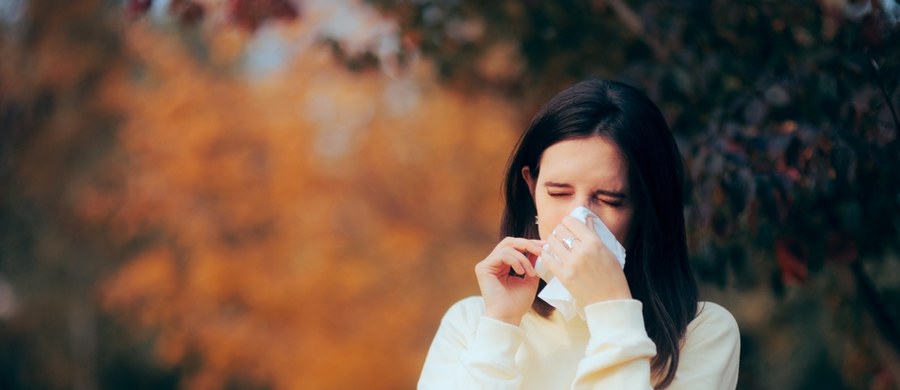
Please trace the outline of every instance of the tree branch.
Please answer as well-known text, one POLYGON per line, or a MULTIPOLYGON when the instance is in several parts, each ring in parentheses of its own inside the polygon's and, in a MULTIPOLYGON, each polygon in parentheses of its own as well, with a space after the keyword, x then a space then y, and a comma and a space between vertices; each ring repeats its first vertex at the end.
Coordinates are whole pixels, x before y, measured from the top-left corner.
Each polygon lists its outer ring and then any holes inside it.
POLYGON ((856 285, 859 298, 866 306, 877 331, 875 335, 877 340, 885 342, 875 342, 879 346, 876 350, 882 359, 886 367, 893 377, 895 382, 900 381, 900 358, 897 353, 900 349, 900 335, 878 294, 873 284, 863 270, 861 261, 855 261, 850 266, 856 285))

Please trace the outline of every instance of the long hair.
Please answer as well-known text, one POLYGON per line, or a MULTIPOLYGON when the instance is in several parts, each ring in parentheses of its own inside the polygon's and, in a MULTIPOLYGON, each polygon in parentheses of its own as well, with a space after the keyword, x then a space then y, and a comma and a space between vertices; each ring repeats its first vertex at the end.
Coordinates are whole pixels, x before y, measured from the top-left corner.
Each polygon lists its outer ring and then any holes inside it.
MULTIPOLYGON (((673 381, 679 360, 679 350, 688 325, 696 317, 698 294, 696 284, 688 261, 683 206, 684 166, 673 136, 657 106, 635 88, 621 83, 603 80, 588 80, 577 84, 561 92, 542 107, 518 142, 509 160, 505 181, 505 202, 500 231, 501 237, 510 236, 538 239, 539 233, 534 221, 536 210, 533 198, 521 173, 523 167, 528 166, 534 179, 538 178, 541 156, 547 148, 563 140, 600 136, 616 145, 627 164, 629 185, 635 206, 624 273, 634 298, 642 302, 646 332, 657 346, 657 355, 651 360, 651 369, 659 381, 656 388, 665 388, 673 381)), ((551 306, 536 296, 533 309, 545 318, 554 311, 551 306)), ((545 286, 542 280, 538 291, 545 286)))

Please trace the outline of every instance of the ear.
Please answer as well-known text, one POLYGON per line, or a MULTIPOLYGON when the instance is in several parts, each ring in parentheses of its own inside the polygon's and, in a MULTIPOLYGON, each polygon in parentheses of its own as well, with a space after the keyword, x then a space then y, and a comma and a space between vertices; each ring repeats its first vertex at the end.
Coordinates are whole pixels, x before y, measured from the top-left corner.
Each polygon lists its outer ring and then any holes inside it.
POLYGON ((535 180, 533 177, 529 166, 524 166, 521 171, 523 177, 529 188, 531 195, 534 200, 535 192, 535 187, 536 185, 535 180))

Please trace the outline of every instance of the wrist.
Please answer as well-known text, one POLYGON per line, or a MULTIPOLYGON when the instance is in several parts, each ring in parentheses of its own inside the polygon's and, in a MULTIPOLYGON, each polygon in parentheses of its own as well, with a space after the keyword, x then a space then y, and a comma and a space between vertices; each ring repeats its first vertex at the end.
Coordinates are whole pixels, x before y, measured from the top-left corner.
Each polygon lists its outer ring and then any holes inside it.
POLYGON ((494 313, 490 310, 486 310, 484 316, 495 320, 510 324, 517 327, 520 325, 522 318, 525 314, 519 316, 506 314, 502 313, 494 313))
POLYGON ((627 288, 608 291, 595 292, 592 294, 585 294, 589 296, 582 300, 577 301, 582 302, 584 306, 608 301, 623 300, 629 300, 633 299, 630 289, 626 287, 627 288))

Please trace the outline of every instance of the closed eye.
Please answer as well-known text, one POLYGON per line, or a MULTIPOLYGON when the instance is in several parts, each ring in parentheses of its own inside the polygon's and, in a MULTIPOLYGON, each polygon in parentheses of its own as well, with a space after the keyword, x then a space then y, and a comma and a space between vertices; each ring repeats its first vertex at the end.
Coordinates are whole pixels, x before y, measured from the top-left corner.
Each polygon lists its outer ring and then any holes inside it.
POLYGON ((613 200, 597 199, 600 201, 612 207, 617 208, 625 206, 626 202, 623 200, 613 200))
POLYGON ((626 205, 628 200, 627 196, 623 193, 613 192, 602 192, 594 196, 597 202, 602 202, 612 207, 616 208, 621 207, 626 205))
POLYGON ((564 183, 550 182, 546 182, 544 185, 546 189, 549 196, 555 198, 559 198, 569 196, 574 193, 574 189, 572 185, 564 183))

